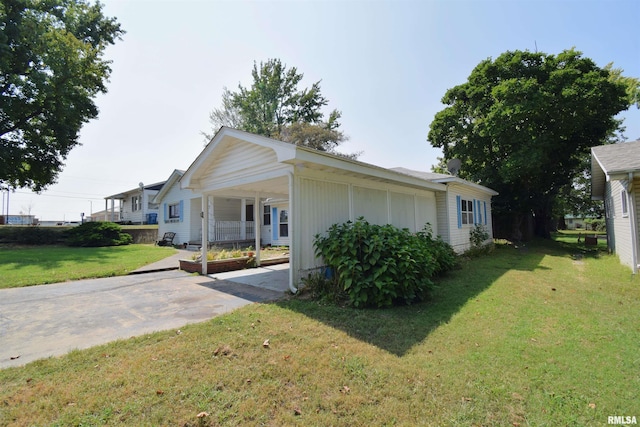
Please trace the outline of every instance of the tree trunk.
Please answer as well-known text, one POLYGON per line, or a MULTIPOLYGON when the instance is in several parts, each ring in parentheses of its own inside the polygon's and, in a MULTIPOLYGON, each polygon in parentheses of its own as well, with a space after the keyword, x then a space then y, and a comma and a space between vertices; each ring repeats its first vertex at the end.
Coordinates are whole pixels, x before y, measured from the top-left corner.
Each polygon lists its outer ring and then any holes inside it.
POLYGON ((535 210, 534 225, 534 232, 536 236, 541 237, 547 239, 551 239, 551 231, 553 227, 552 222, 551 211, 546 206, 542 206, 535 210))

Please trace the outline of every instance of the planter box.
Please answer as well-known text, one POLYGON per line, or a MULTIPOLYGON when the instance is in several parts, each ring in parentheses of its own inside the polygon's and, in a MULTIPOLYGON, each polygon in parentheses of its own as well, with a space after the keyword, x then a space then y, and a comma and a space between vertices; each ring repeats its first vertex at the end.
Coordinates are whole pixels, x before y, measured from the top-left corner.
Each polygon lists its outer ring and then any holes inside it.
MULTIPOLYGON (((207 274, 217 273, 238 270, 247 268, 250 257, 241 257, 239 258, 233 258, 221 260, 207 261, 207 274)), ((202 273, 202 265, 201 261, 198 261, 181 259, 179 262, 181 270, 192 273, 202 273)))
MULTIPOLYGON (((207 261, 207 274, 211 274, 223 272, 239 270, 247 268, 254 268, 249 266, 249 260, 253 260, 253 257, 240 257, 221 260, 207 261)), ((190 273, 201 273, 202 269, 201 261, 183 259, 179 260, 180 269, 190 273)), ((261 260, 261 266, 266 266, 285 263, 289 262, 289 257, 287 256, 274 258, 264 259, 261 260)))

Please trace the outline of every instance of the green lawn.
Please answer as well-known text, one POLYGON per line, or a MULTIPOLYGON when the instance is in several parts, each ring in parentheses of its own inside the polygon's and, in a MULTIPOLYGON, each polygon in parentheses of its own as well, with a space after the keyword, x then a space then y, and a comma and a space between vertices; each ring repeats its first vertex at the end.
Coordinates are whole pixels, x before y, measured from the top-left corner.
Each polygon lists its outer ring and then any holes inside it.
POLYGON ((83 248, 60 246, 43 246, 21 247, 8 246, 0 247, 0 289, 53 283, 86 278, 106 277, 125 274, 142 266, 162 259, 176 252, 173 248, 161 247, 150 245, 128 245, 126 246, 95 248, 83 248))
POLYGON ((246 425, 355 426, 390 425, 419 426, 604 426, 611 415, 640 416, 640 365, 639 346, 640 281, 613 256, 574 244, 537 241, 523 246, 501 245, 489 256, 463 261, 462 267, 440 280, 430 302, 384 310, 340 308, 298 298, 267 304, 254 304, 200 324, 121 341, 55 358, 34 362, 25 367, 0 370, 0 425, 119 425, 242 426, 246 425))

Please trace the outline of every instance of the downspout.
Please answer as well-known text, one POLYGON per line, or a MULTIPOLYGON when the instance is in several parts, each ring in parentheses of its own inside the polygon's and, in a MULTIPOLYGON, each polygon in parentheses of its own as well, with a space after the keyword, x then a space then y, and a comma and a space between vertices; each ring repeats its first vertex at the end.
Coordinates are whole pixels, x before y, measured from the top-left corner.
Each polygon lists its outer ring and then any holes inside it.
POLYGON ((294 187, 294 176, 292 171, 287 171, 289 182, 289 229, 291 237, 290 243, 292 247, 290 248, 289 253, 289 266, 289 288, 292 293, 296 294, 298 290, 294 285, 294 267, 296 259, 295 250, 291 250, 295 243, 297 237, 297 233, 294 234, 294 230, 296 230, 297 225, 297 221, 293 221, 294 217, 295 217, 293 209, 294 187))
POLYGON ((635 198, 633 190, 633 185, 634 173, 630 171, 628 175, 629 182, 627 194, 628 194, 629 218, 630 218, 632 251, 632 266, 633 274, 637 274, 638 270, 638 237, 637 222, 635 204, 635 198))

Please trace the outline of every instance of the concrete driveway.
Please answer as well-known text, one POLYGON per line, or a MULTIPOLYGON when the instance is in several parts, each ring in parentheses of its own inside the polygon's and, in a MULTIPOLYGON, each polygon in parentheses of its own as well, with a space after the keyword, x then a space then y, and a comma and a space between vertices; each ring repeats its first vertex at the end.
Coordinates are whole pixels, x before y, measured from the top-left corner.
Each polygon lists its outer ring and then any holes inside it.
POLYGON ((110 278, 86 280, 22 288, 0 290, 0 368, 22 365, 37 359, 64 354, 74 349, 82 349, 119 339, 167 329, 179 328, 189 323, 200 322, 253 302, 272 300, 282 297, 287 288, 288 268, 288 264, 224 275, 197 276, 178 271, 169 271, 110 278), (258 284, 269 282, 271 289, 258 284))

